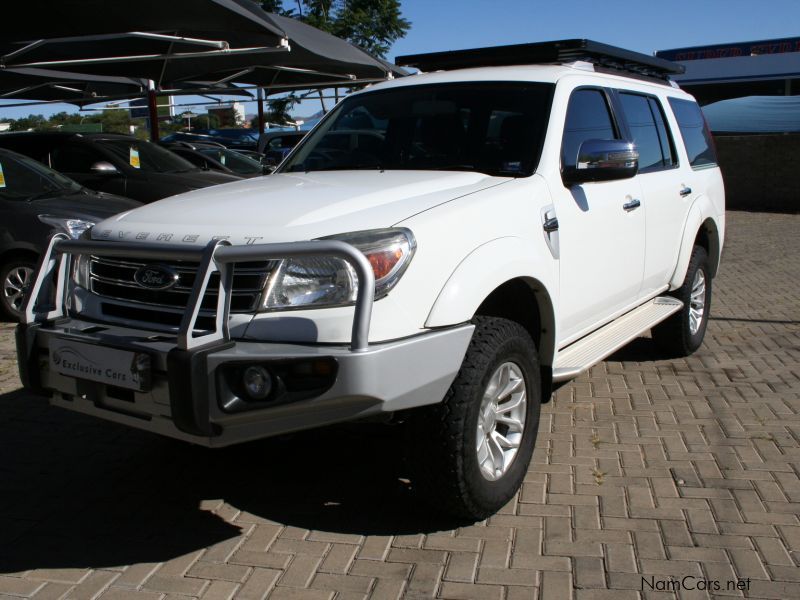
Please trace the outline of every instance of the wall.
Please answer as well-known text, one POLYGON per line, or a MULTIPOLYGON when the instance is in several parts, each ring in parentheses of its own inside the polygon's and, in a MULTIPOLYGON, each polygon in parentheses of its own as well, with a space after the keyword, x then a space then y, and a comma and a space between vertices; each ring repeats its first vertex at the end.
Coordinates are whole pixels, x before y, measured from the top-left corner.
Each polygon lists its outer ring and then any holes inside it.
POLYGON ((733 209, 760 211, 800 212, 800 134, 767 134, 734 136, 725 135, 715 136, 716 147, 725 185, 727 208, 733 209))

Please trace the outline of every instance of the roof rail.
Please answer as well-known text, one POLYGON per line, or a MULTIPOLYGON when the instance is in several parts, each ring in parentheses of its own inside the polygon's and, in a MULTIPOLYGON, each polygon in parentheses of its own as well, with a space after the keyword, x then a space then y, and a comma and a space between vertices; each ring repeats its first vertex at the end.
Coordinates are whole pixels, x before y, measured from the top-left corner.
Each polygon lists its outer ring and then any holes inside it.
POLYGON ((567 63, 577 61, 586 61, 608 70, 643 77, 667 80, 671 74, 679 74, 684 72, 684 67, 667 60, 586 39, 571 39, 554 41, 479 48, 400 56, 394 62, 399 66, 414 67, 426 72, 488 66, 500 66, 551 63, 567 63))

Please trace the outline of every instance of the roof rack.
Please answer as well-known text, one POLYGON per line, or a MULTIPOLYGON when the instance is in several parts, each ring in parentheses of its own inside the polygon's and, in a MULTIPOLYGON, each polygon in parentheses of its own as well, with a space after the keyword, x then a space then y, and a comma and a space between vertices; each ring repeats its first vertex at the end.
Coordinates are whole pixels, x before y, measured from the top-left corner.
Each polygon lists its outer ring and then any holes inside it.
POLYGON ((396 58, 395 63, 399 66, 414 67, 426 72, 488 66, 526 65, 548 63, 567 63, 577 61, 591 62, 598 67, 635 76, 667 80, 671 74, 679 74, 684 72, 684 67, 667 60, 586 39, 563 40, 469 49, 402 56, 396 58))

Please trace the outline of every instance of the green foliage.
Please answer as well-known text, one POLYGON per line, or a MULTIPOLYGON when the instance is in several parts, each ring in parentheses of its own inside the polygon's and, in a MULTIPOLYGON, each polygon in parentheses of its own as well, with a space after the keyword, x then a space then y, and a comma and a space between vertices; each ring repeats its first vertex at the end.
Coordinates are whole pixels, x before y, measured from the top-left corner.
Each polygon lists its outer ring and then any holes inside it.
POLYGON ((220 125, 220 120, 218 116, 213 114, 203 114, 193 118, 192 119, 192 128, 203 129, 217 129, 220 125))
POLYGON ((111 133, 130 134, 130 127, 133 123, 127 110, 107 110, 102 111, 100 117, 100 121, 103 127, 103 131, 107 133, 111 133))
POLYGON ((91 123, 101 123, 103 132, 130 134, 130 125, 144 123, 132 121, 127 110, 105 110, 99 114, 70 114, 66 112, 55 113, 47 119, 42 115, 32 115, 15 120, 10 120, 11 124, 10 131, 26 131, 30 130, 39 131, 57 130, 66 125, 71 125, 91 123))
POLYGON ((16 131, 39 130, 43 129, 47 127, 47 120, 43 115, 39 114, 37 115, 31 114, 27 117, 25 117, 15 120, 9 120, 11 124, 10 131, 16 131))
POLYGON ((289 8, 285 8, 283 0, 259 0, 264 10, 295 18, 350 42, 377 56, 384 57, 393 43, 404 36, 412 24, 401 16, 400 0, 296 0, 288 2, 289 8))

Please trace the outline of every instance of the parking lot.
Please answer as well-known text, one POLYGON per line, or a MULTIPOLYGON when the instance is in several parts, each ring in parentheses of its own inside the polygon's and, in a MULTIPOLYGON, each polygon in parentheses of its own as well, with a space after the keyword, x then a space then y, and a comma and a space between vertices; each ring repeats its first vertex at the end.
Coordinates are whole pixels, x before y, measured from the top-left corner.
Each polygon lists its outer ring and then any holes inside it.
POLYGON ((497 515, 481 523, 460 523, 438 516, 419 502, 404 470, 400 433, 378 426, 338 427, 213 452, 57 409, 18 390, 12 324, 0 324, 0 596, 46 598, 264 598, 409 598, 550 599, 703 598, 709 596, 800 599, 800 273, 800 216, 733 212, 728 214, 728 240, 714 293, 712 316, 703 348, 687 360, 666 360, 642 337, 560 390, 544 409, 536 452, 522 491, 497 515))

